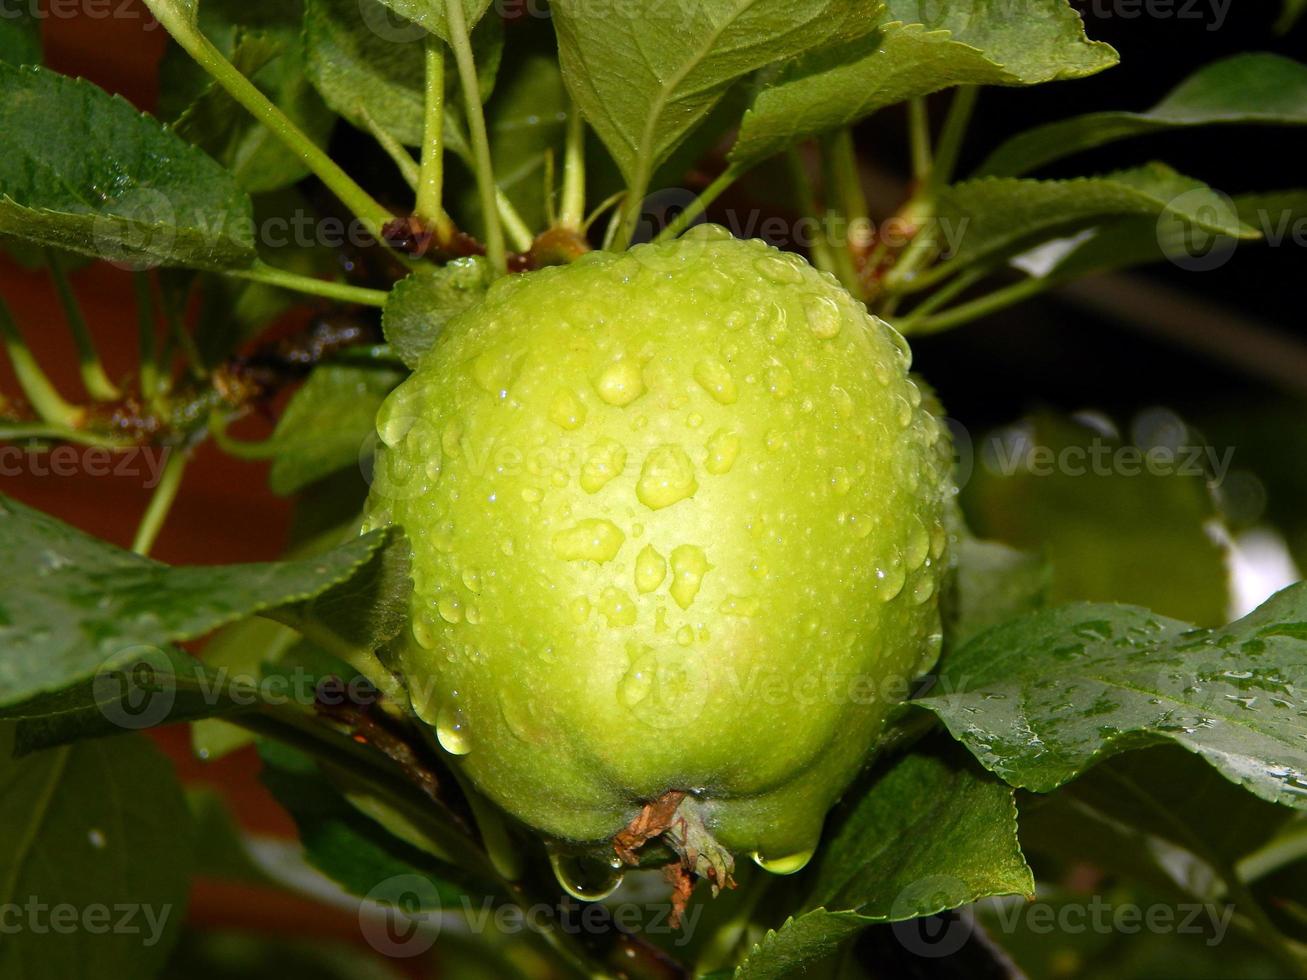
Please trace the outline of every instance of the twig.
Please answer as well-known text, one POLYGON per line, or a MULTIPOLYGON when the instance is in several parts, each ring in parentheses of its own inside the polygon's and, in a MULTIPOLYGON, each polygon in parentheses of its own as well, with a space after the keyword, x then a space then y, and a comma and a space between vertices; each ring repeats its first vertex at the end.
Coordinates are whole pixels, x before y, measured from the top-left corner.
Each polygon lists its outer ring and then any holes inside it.
POLYGON ((384 307, 389 294, 384 291, 318 279, 282 270, 257 260, 250 268, 242 270, 231 270, 224 273, 232 277, 253 281, 307 294, 349 303, 379 307, 384 307))
POLYGON ((464 10, 461 3, 448 3, 444 5, 451 43, 458 70, 474 157, 476 177, 486 229, 486 253, 493 270, 500 275, 507 273, 506 251, 496 198, 496 187, 487 131, 472 48, 464 10))
POLYGON ((418 181, 415 214, 434 227, 439 241, 449 241, 453 231, 452 222, 443 207, 445 80, 445 56, 442 42, 434 36, 427 36, 425 48, 425 116, 421 166, 418 181))
POLYGON ((178 447, 168 449, 168 457, 161 476, 135 534, 131 550, 142 555, 148 555, 154 544, 175 500, 182 481, 187 461, 186 451, 178 447))

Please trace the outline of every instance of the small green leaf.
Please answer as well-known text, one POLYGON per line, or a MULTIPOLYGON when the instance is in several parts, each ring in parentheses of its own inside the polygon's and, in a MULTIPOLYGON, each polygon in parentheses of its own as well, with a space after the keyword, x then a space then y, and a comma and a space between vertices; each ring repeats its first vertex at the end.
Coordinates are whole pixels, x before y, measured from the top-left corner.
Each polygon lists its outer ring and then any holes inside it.
POLYGON ((1217 61, 1194 73, 1151 109, 1144 112, 1098 112, 1057 121, 1017 135, 995 150, 978 171, 980 175, 1018 176, 1065 157, 1115 141, 1173 129, 1212 125, 1262 124, 1292 126, 1307 125, 1307 66, 1275 54, 1249 53, 1217 61))
POLYGON ((408 367, 415 368, 423 355, 432 345, 448 320, 479 302, 490 284, 489 264, 480 256, 456 260, 441 268, 420 268, 392 289, 383 314, 383 329, 386 339, 408 367))
POLYGON ((1011 788, 987 776, 953 748, 936 746, 897 759, 861 790, 854 788, 851 800, 835 813, 828 841, 820 853, 805 912, 787 921, 753 948, 736 975, 750 980, 788 977, 835 949, 843 940, 874 922, 895 922, 930 915, 994 895, 1033 894, 1034 882, 1017 840, 1016 808, 1011 788))
POLYGON ((384 367, 338 363, 319 365, 293 396, 279 420, 272 439, 276 452, 270 474, 270 485, 275 493, 289 495, 341 468, 360 465, 365 447, 375 432, 376 413, 385 397, 404 376, 398 371, 384 367))
POLYGON ((941 245, 952 250, 950 261, 956 267, 986 261, 1030 247, 1039 242, 1098 226, 1109 219, 1127 216, 1172 217, 1175 221, 1212 234, 1241 238, 1257 238, 1258 232, 1244 224, 1228 198, 1162 164, 1156 163, 1097 177, 1062 180, 1036 180, 1020 178, 981 178, 950 186, 940 196, 938 223, 941 245))
MULTIPOLYGON (((365 21, 367 27, 384 40, 398 43, 411 38, 411 31, 414 24, 418 25, 448 42, 450 38, 445 9, 446 0, 379 0, 385 7, 398 14, 400 18, 368 16, 365 21)), ((469 31, 476 26, 491 5, 491 0, 461 0, 465 15, 466 25, 469 31)))
POLYGON ((1307 809, 1307 741, 1303 741, 1298 693, 1307 682, 1307 584, 1285 589, 1247 617, 1223 628, 1203 631, 1132 606, 1074 604, 1040 612, 986 632, 945 661, 940 693, 917 701, 936 713, 982 764, 1012 784, 1045 793, 1077 777, 1102 758, 1130 749, 1173 742, 1202 757, 1227 778, 1267 801, 1307 809))
POLYGON ((126 980, 153 975, 163 966, 184 919, 192 851, 189 814, 171 765, 147 740, 137 736, 79 744, 15 760, 9 759, 9 726, 0 726, 0 906, 7 910, 7 927, 14 922, 16 908, 21 928, 7 931, 0 948, 0 975, 35 980, 59 980, 91 973, 106 980, 126 980), (72 929, 52 928, 56 908, 75 908, 77 916, 72 929), (123 909, 135 909, 129 920, 123 909))
POLYGON ((122 100, 87 83, 38 68, 18 69, 0 65, 0 130, 7 135, 0 147, 0 233, 133 264, 176 264, 212 268, 243 268, 254 260, 253 224, 250 201, 227 171, 122 100))
POLYGON ((422 40, 426 32, 418 30, 408 39, 388 39, 366 27, 372 18, 390 16, 379 0, 308 0, 304 25, 307 75, 328 104, 357 128, 365 131, 373 124, 405 145, 416 146, 422 142, 424 117, 424 61, 422 40))
POLYGON ((197 637, 251 614, 312 597, 347 579, 384 543, 386 535, 361 537, 326 555, 304 560, 268 564, 173 568, 118 549, 9 499, 0 498, 0 576, 7 584, 0 601, 0 704, 11 704, 94 677, 121 662, 135 663, 144 647, 165 658, 168 644, 197 637))
POLYGON ((880 30, 869 37, 814 52, 767 80, 744 119, 730 159, 743 166, 755 163, 804 138, 850 124, 892 104, 961 84, 1025 85, 1093 73, 1116 62, 1111 47, 1086 42, 1078 16, 1061 0, 1024 0, 1005 9, 1002 19, 983 10, 985 3, 928 4, 893 2, 880 30), (1001 20, 1001 28, 990 30, 988 25, 1001 20))
POLYGON ((552 7, 559 43, 563 75, 571 95, 614 158, 629 185, 642 194, 650 176, 738 79, 770 64, 783 63, 810 50, 865 34, 874 24, 864 5, 848 0, 725 0, 712 4, 658 5, 652 10, 636 5, 611 7, 610 16, 594 16, 584 0, 557 0, 552 7))
MULTIPOLYGON (((378 129, 406 146, 418 146, 423 142, 425 123, 425 29, 412 24, 405 27, 380 0, 308 0, 304 23, 307 76, 329 106, 357 128, 366 132, 378 129), (389 23, 393 28, 375 28, 389 23)), ((488 18, 473 32, 472 39, 482 100, 488 98, 493 89, 502 49, 502 26, 498 18, 488 18)), ((445 59, 446 128, 451 150, 461 152, 460 135, 448 131, 460 128, 461 112, 453 95, 457 90, 457 70, 452 55, 445 59)))
POLYGON ((1033 894, 1034 883, 1017 841, 1016 809, 1011 788, 987 776, 962 754, 927 743, 927 751, 918 750, 895 761, 839 819, 821 854, 808 904, 808 908, 851 909, 877 921, 897 921, 929 915, 995 894, 1033 894))
POLYGON ((861 39, 836 48, 823 49, 800 61, 761 88, 755 102, 745 114, 737 141, 729 153, 733 162, 748 167, 808 137, 851 124, 887 106, 959 84, 1017 84, 1018 79, 987 59, 983 52, 951 40, 947 33, 930 31, 918 24, 890 23, 868 39, 861 39))

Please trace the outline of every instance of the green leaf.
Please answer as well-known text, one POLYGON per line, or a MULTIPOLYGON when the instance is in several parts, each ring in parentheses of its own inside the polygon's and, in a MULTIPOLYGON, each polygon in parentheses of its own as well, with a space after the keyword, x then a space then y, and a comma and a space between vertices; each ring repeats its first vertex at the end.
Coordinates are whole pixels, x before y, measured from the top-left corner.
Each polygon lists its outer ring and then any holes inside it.
POLYGON ((872 36, 815 52, 767 81, 743 121, 730 159, 741 165, 753 164, 807 137, 848 125, 890 105, 961 84, 1025 85, 1092 73, 1116 63, 1111 47, 1086 41, 1078 16, 1061 0, 1023 0, 1005 5, 1001 19, 985 10, 986 3, 925 4, 891 3, 888 22, 872 36), (1000 30, 987 30, 988 23, 1002 21, 1000 30))
POLYGON ((1214 873, 1231 866, 1272 839, 1295 816, 1292 810, 1266 802, 1224 779, 1199 757, 1171 744, 1115 756, 1066 787, 1065 793, 1117 824, 1127 826, 1191 852, 1211 865, 1214 873))
POLYGON ((995 150, 978 171, 982 175, 1017 176, 1074 154, 1123 139, 1175 129, 1212 125, 1264 124, 1269 125, 1307 125, 1307 67, 1288 58, 1268 53, 1249 53, 1220 60, 1194 73, 1151 109, 1144 112, 1100 112, 1077 116, 1041 126, 1013 137, 995 150))
POLYGON ((386 535, 370 535, 354 540, 329 554, 309 559, 268 564, 173 568, 121 550, 6 498, 0 498, 0 576, 7 584, 0 605, 0 704, 8 704, 92 678, 122 662, 136 662, 143 647, 162 657, 168 644, 197 637, 251 614, 312 597, 347 579, 385 542, 386 535))
MULTIPOLYGON (((366 132, 379 130, 406 146, 418 146, 423 142, 425 123, 425 29, 409 24, 406 29, 379 0, 308 0, 304 23, 307 76, 329 106, 357 128, 366 132), (394 29, 375 29, 375 24, 392 24, 394 29)), ((489 97, 493 89, 502 49, 502 27, 498 17, 486 19, 471 35, 482 100, 489 97)), ((459 133, 461 111, 451 94, 457 91, 458 83, 455 61, 450 54, 445 61, 446 110, 445 127, 451 150, 461 154, 463 140, 459 133)))
POLYGON ((1125 750, 1172 742, 1202 757, 1227 778, 1267 801, 1307 809, 1307 748, 1298 693, 1307 682, 1307 584, 1287 588, 1244 619, 1220 629, 1204 630, 1130 606, 1075 604, 1044 611, 986 632, 949 658, 944 667, 940 694, 920 699, 986 767, 1014 785, 1045 793, 1085 772, 1098 760, 1125 750))
POLYGON ((490 284, 489 264, 480 256, 456 260, 440 268, 421 267, 392 289, 383 313, 383 332, 388 342, 408 367, 415 368, 423 355, 432 345, 448 320, 479 302, 490 284))
POLYGON ((954 549, 958 567, 948 608, 946 643, 951 650, 989 627, 1040 608, 1046 604, 1052 585, 1051 568, 1046 560, 995 541, 983 541, 963 533, 954 549))
POLYGON ((227 171, 122 100, 87 83, 38 68, 17 69, 0 65, 0 128, 7 136, 0 148, 0 233, 132 264, 175 264, 222 269, 247 267, 254 259, 253 225, 250 201, 227 171))
POLYGON ((1129 445, 1111 434, 1048 414, 1033 417, 986 439, 978 455, 980 464, 965 491, 965 506, 978 533, 1042 554, 1052 567, 1049 601, 1117 601, 1143 605, 1165 615, 1209 626, 1226 622, 1230 599, 1226 548, 1211 532, 1220 519, 1207 480, 1220 478, 1230 460, 1208 447, 1172 413, 1143 415, 1135 427, 1145 446, 1129 445))
POLYGON ((373 18, 390 16, 379 0, 308 0, 304 24, 307 74, 328 105, 358 128, 367 131, 372 124, 407 146, 416 146, 422 142, 424 121, 424 63, 423 46, 424 30, 405 40, 389 40, 366 27, 373 18))
POLYGON ((208 719, 250 709, 261 703, 256 676, 213 671, 176 648, 137 647, 110 667, 100 670, 94 678, 78 680, 58 690, 42 694, 0 711, 0 718, 19 721, 14 747, 20 755, 91 738, 115 735, 189 721, 208 719))
POLYGON ((1185 176, 1158 162, 1146 166, 1097 177, 1066 180, 1036 180, 1020 178, 982 178, 953 185, 940 194, 938 226, 946 245, 953 249, 949 264, 954 268, 989 260, 1033 246, 1037 242, 1100 225, 1106 220, 1126 216, 1170 217, 1208 233, 1236 238, 1257 238, 1257 231, 1243 224, 1230 201, 1201 182, 1185 176))
POLYGON ((785 62, 813 49, 865 34, 873 24, 864 5, 850 0, 723 0, 714 4, 660 5, 651 10, 636 5, 612 7, 608 16, 594 16, 585 0, 557 0, 552 7, 559 42, 561 67, 569 92, 614 158, 629 185, 642 195, 651 175, 726 92, 732 82, 768 65, 785 62))
POLYGON ((890 23, 868 39, 861 39, 838 47, 821 50, 793 65, 778 77, 762 86, 754 103, 745 114, 729 158, 738 165, 750 166, 808 137, 851 124, 887 106, 959 84, 1018 84, 1018 79, 987 59, 983 52, 951 40, 947 33, 930 31, 918 24, 890 23))
POLYGON ((270 484, 274 492, 283 495, 291 494, 339 469, 360 464, 364 448, 375 432, 376 413, 385 397, 404 376, 398 371, 378 366, 337 363, 319 365, 293 396, 279 420, 272 439, 276 452, 270 474, 270 484))
MULTIPOLYGON (((384 5, 398 15, 402 20, 391 17, 376 18, 370 15, 366 20, 367 27, 386 41, 402 41, 410 37, 411 25, 404 21, 419 25, 447 42, 450 38, 445 9, 446 0, 380 0, 384 5)), ((467 27, 469 31, 478 23, 491 5, 491 0, 461 0, 467 27)))
POLYGON ((915 751, 895 761, 843 815, 823 849, 807 906, 854 910, 876 921, 895 921, 929 915, 995 894, 1033 894, 1034 882, 1017 842, 1016 805, 1010 788, 980 771, 965 757, 947 750, 915 751))
POLYGON ((749 954, 736 976, 750 978, 788 977, 806 964, 830 953, 848 936, 872 923, 902 921, 956 908, 990 895, 1034 893, 1034 881, 1017 842, 1016 807, 1011 789, 984 774, 953 748, 936 747, 897 759, 833 817, 836 822, 819 857, 805 912, 768 934, 749 954))
POLYGON ((6 9, 0 19, 0 63, 12 65, 41 64, 43 57, 39 19, 33 14, 34 8, 29 5, 6 9))
POLYGON ((823 909, 817 909, 798 916, 790 916, 779 929, 769 929, 763 938, 751 948, 746 958, 734 973, 735 980, 787 980, 803 973, 808 965, 833 953, 842 942, 870 924, 865 918, 853 912, 833 912, 823 909))
POLYGON ((147 740, 137 737, 87 743, 13 760, 8 758, 9 731, 0 725, 0 906, 8 909, 7 926, 17 917, 21 928, 0 942, 0 975, 36 980, 59 980, 91 973, 106 980, 133 980, 156 973, 166 960, 184 918, 191 853, 190 818, 170 763, 147 740), (69 908, 76 910, 71 929, 66 926, 69 908), (130 920, 124 918, 124 905, 136 909, 130 920))
POLYGON ((949 30, 953 40, 982 50, 988 58, 1028 84, 1084 77, 1114 66, 1120 58, 1109 44, 1087 40, 1081 16, 1067 0, 947 0, 887 0, 890 20, 923 24, 930 30, 949 30))

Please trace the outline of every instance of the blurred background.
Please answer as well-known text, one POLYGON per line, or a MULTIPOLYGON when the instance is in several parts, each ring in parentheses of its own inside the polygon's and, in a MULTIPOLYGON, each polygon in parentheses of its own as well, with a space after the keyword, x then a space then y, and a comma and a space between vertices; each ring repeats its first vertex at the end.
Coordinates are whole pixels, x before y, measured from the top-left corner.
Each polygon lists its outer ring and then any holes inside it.
MULTIPOLYGON (((1171 265, 1094 279, 954 331, 914 342, 916 362, 972 444, 972 475, 963 494, 975 531, 1020 546, 1040 542, 1052 566, 1056 597, 1130 600, 1194 622, 1214 623, 1290 580, 1307 559, 1307 347, 1301 291, 1307 258, 1303 241, 1241 244, 1221 267, 1200 273, 1171 265), (1006 440, 1211 447, 1229 471, 1154 480, 1110 476, 1035 480, 990 471, 982 459, 994 433, 1006 440), (1239 538, 1247 593, 1229 600, 1224 534, 1239 538)), ((1193 70, 1227 55, 1254 49, 1307 57, 1307 23, 1285 36, 1273 32, 1281 4, 1251 0, 1223 5, 1205 0, 1169 17, 1123 16, 1131 4, 1080 3, 1090 36, 1113 44, 1122 54, 1122 65, 1089 80, 983 93, 960 173, 966 173, 1008 136, 1072 112, 1147 109, 1193 70)), ((293 507, 267 489, 267 464, 233 460, 209 443, 201 446, 153 555, 169 563, 220 563, 274 559, 285 545, 293 507)), ((1251 127, 1203 129, 1138 139, 1072 158, 1038 175, 1074 177, 1162 159, 1230 194, 1303 185, 1307 131, 1251 127)), ((306 974, 360 976, 374 968, 314 944, 313 937, 333 937, 364 951, 354 908, 213 877, 200 879, 191 898, 190 920, 227 944, 232 976, 260 976, 257 956, 241 952, 250 935, 291 933, 307 939, 299 956, 306 974)), ((48 18, 43 24, 47 64, 60 72, 83 76, 149 111, 160 101, 156 72, 168 39, 138 3, 133 16, 48 18)), ((0 490, 125 547, 150 494, 139 478, 24 474, 0 476, 0 490)), ((245 829, 267 842, 272 861, 295 828, 257 781, 257 758, 247 749, 210 765, 194 759, 186 731, 176 728, 158 737, 196 793, 218 793, 245 829)), ((74 389, 77 364, 50 280, 0 254, 0 289, 57 384, 74 389)), ((72 278, 112 377, 130 374, 135 359, 136 317, 130 276, 95 263, 76 270, 72 278)), ((908 166, 904 114, 892 110, 869 120, 857 134, 873 214, 890 216, 905 198, 908 166)), ((763 169, 740 183, 714 206, 711 217, 730 225, 733 211, 786 212, 774 197, 775 180, 763 169)), ((332 146, 364 179, 392 180, 387 164, 343 123, 332 146)), ((254 440, 270 433, 275 413, 245 421, 239 435, 254 440)), ((314 314, 309 307, 288 313, 275 329, 292 330, 314 314)), ((710 179, 718 163, 710 154, 689 181, 710 179)), ((0 390, 15 390, 6 364, 0 366, 0 390)), ((410 963, 404 971, 429 976, 430 964, 410 963)), ((186 962, 192 936, 174 972, 190 976, 186 962)), ((947 93, 931 101, 939 118, 947 104, 947 93)))

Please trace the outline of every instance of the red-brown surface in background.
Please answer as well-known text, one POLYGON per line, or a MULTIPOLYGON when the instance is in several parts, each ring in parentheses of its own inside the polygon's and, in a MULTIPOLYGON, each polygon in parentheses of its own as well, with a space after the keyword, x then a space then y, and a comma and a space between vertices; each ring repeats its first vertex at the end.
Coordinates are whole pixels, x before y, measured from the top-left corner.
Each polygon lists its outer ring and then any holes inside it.
MULTIPOLYGON (((266 465, 231 460, 207 444, 194 454, 179 495, 152 555, 170 563, 206 564, 270 560, 282 551, 289 522, 290 504, 267 491, 266 465)), ((82 76, 148 110, 157 100, 156 71, 167 37, 137 1, 124 8, 116 1, 109 8, 129 15, 50 17, 42 23, 47 65, 63 73, 82 76)), ((149 495, 146 476, 40 475, 27 466, 24 473, 0 475, 0 491, 121 546, 128 546, 149 495)), ((362 940, 353 914, 282 894, 215 882, 198 882, 192 892, 190 921, 206 925, 362 940)), ((173 760, 184 782, 212 786, 220 791, 243 826, 258 833, 292 836, 295 826, 258 781, 258 759, 248 750, 214 763, 199 762, 190 751, 187 725, 156 732, 156 740, 173 760)), ((0 294, 9 303, 37 358, 67 398, 81 400, 75 356, 52 285, 44 272, 27 270, 0 255, 0 294)), ((136 363, 136 321, 131 276, 102 263, 75 270, 72 280, 111 379, 130 379, 136 363)), ((18 389, 8 362, 0 357, 0 392, 16 394, 18 389)), ((244 438, 258 438, 257 428, 241 430, 244 438)))

